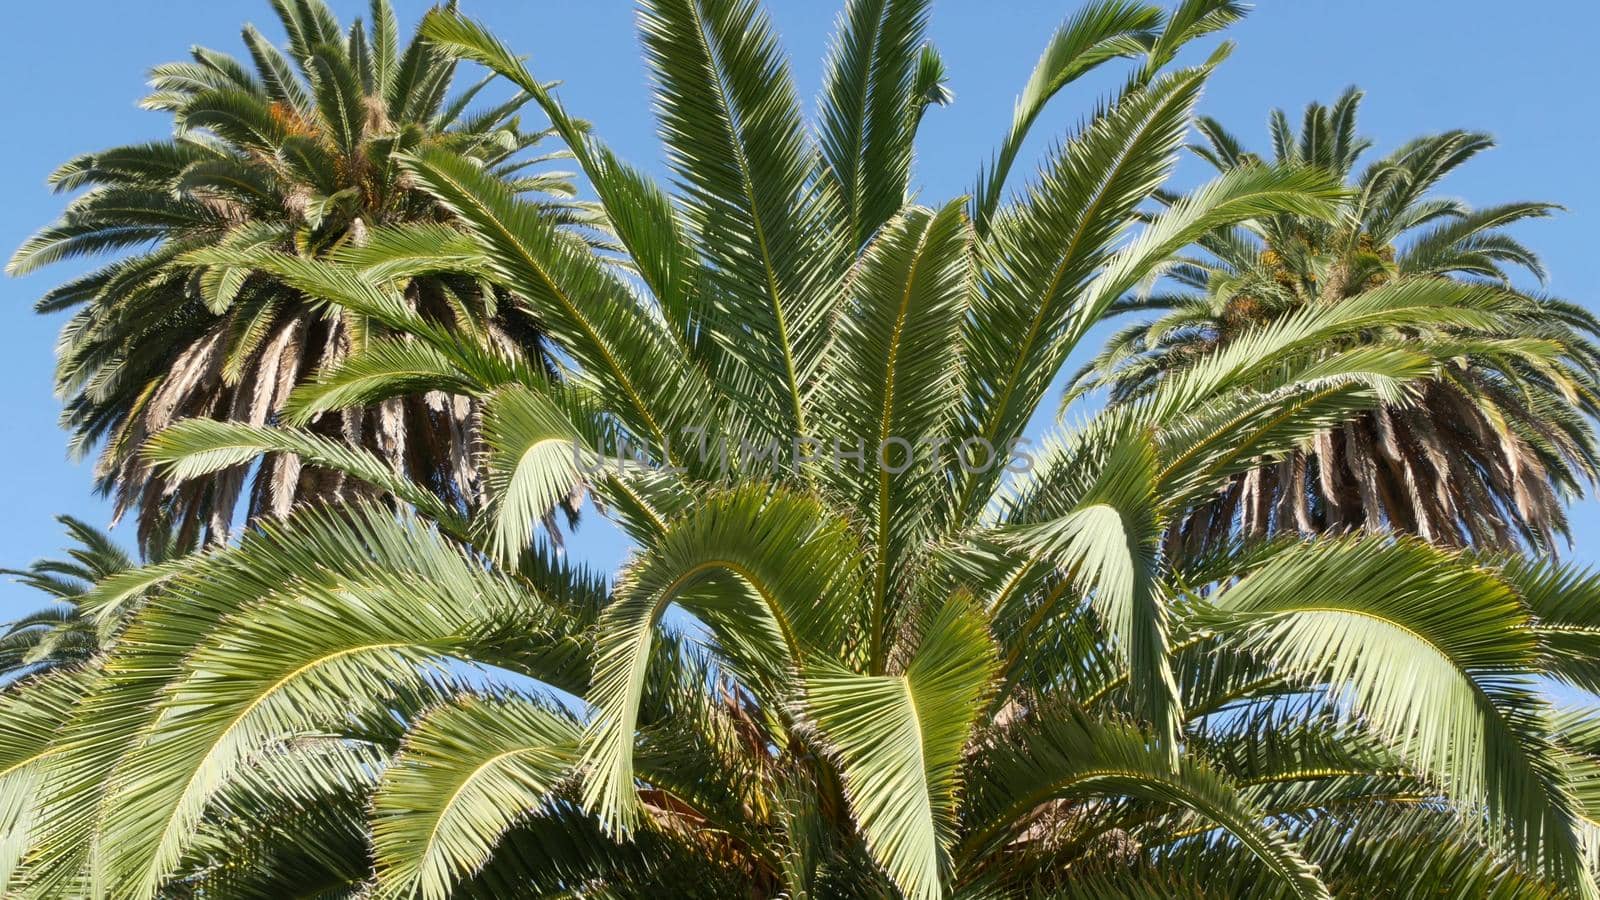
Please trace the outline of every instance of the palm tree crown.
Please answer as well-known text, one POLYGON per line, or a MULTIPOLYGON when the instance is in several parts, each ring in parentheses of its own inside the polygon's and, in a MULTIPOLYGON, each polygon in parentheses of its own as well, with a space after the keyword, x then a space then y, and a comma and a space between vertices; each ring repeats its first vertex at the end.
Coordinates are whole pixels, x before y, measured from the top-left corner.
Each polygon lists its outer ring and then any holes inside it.
MULTIPOLYGON (((1564 502, 1595 480, 1600 457, 1593 424, 1600 411, 1600 349, 1594 344, 1600 325, 1582 306, 1524 293, 1518 313, 1499 322, 1450 327, 1446 333, 1461 346, 1452 363, 1405 397, 1320 434, 1281 462, 1239 474, 1213 501, 1175 527, 1174 541, 1198 553, 1239 533, 1249 536, 1350 528, 1393 529, 1449 546, 1550 548, 1566 529, 1564 502)), ((1206 237, 1195 257, 1172 272, 1181 290, 1126 303, 1127 310, 1163 310, 1162 315, 1122 331, 1079 378, 1079 389, 1108 385, 1112 402, 1125 401, 1255 329, 1310 307, 1339 304, 1400 283, 1449 278, 1510 286, 1512 267, 1545 278, 1539 259, 1504 229, 1515 222, 1549 215, 1557 207, 1541 202, 1516 202, 1480 209, 1432 194, 1442 178, 1493 144, 1486 135, 1457 131, 1420 138, 1357 172, 1358 160, 1371 143, 1357 136, 1356 116, 1361 94, 1353 89, 1332 106, 1309 105, 1298 135, 1281 110, 1272 116, 1273 161, 1266 164, 1212 119, 1199 120, 1208 145, 1196 151, 1222 171, 1266 165, 1315 165, 1350 180, 1350 196, 1334 223, 1284 215, 1206 237)))
POLYGON ((1282 216, 1337 221, 1343 187, 1318 168, 1242 166, 1153 212, 1220 51, 1196 67, 1174 65, 1181 48, 1242 14, 1227 0, 1186 0, 1170 11, 1128 0, 1090 2, 1053 35, 970 199, 910 205, 916 125, 946 90, 926 39, 927 0, 852 0, 840 21, 816 127, 808 127, 770 23, 754 0, 647 0, 640 21, 675 188, 670 194, 591 135, 495 35, 450 11, 429 14, 422 32, 443 53, 484 64, 529 94, 570 149, 612 228, 614 247, 584 246, 554 213, 448 147, 418 147, 395 157, 406 178, 460 222, 459 237, 409 224, 357 261, 238 246, 217 254, 398 336, 353 349, 291 395, 302 420, 432 389, 481 404, 486 505, 463 510, 367 450, 298 427, 192 418, 153 435, 144 457, 176 485, 273 453, 291 454, 405 502, 328 504, 250 528, 236 544, 145 576, 151 595, 94 660, 0 694, 0 795, 13 811, 0 856, 7 891, 43 896, 539 896, 977 897, 1372 896, 1403 884, 1450 896, 1594 897, 1600 729, 1591 710, 1558 715, 1536 689, 1540 677, 1599 688, 1600 579, 1554 565, 1471 557, 1411 539, 1371 535, 1230 545, 1202 557, 1167 552, 1162 536, 1231 480, 1451 365, 1455 330, 1515 318, 1524 301, 1497 285, 1404 279, 1252 329, 1154 387, 1034 446, 1019 442, 1075 346, 1124 297, 1217 229, 1282 216), (405 300, 422 268, 489 278, 541 325, 565 365, 552 373, 516 342, 463 339, 405 300), (582 483, 636 545, 615 579, 570 566, 534 536, 541 515, 582 483), (1008 175, 1040 110, 1084 72, 1122 60, 1132 69, 1123 91, 1052 151, 1025 188, 1007 191, 1008 175))
MULTIPOLYGON (((447 246, 450 213, 429 195, 412 187, 396 160, 399 154, 432 147, 449 148, 504 179, 511 190, 570 195, 562 175, 526 172, 539 159, 521 154, 543 135, 522 130, 517 114, 526 96, 472 111, 483 83, 451 96, 456 65, 417 36, 402 45, 389 0, 373 0, 371 25, 342 30, 322 0, 273 0, 290 45, 282 52, 251 25, 242 31, 250 63, 198 46, 191 61, 156 66, 144 106, 173 116, 173 138, 85 154, 61 166, 49 180, 58 191, 82 190, 59 219, 19 248, 7 269, 18 275, 73 256, 133 251, 47 293, 37 304, 41 312, 78 309, 62 333, 57 380, 77 453, 104 442, 96 472, 99 487, 115 495, 118 512, 138 508, 145 539, 169 525, 225 540, 242 493, 249 515, 285 514, 300 497, 341 496, 351 489, 341 474, 300 469, 297 457, 276 455, 254 473, 236 467, 181 487, 153 474, 136 453, 143 440, 181 418, 194 416, 258 424, 282 418, 291 388, 376 336, 366 325, 259 272, 207 260, 206 252, 268 246, 307 257, 354 256, 384 245, 394 224, 431 224, 447 246)), ((411 473, 448 501, 472 507, 481 497, 470 463, 473 404, 432 393, 342 412, 317 421, 319 433, 380 452, 396 470, 411 473)), ((521 342, 531 339, 535 325, 470 277, 417 278, 406 300, 432 320, 521 342)))
MULTIPOLYGON (((138 567, 136 559, 120 547, 105 532, 69 515, 57 517, 76 546, 66 551, 66 558, 42 559, 21 570, 0 569, 0 574, 12 576, 17 582, 35 588, 51 598, 53 604, 8 623, 0 641, 0 679, 10 680, 89 660, 101 649, 101 636, 115 631, 131 610, 134 591, 109 608, 85 609, 84 600, 98 596, 95 589, 138 567)), ((146 563, 157 566, 190 551, 171 542, 170 534, 152 544, 146 563)))

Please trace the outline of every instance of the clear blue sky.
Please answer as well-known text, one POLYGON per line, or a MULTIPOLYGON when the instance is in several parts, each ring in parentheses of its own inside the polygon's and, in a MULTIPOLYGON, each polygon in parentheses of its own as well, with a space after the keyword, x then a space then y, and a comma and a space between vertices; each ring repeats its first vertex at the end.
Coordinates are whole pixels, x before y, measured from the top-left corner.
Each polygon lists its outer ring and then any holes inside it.
MULTIPOLYGON (((1384 150, 1419 133, 1460 127, 1492 132, 1501 145, 1451 178, 1444 188, 1478 206, 1521 198, 1556 201, 1570 210, 1558 219, 1527 224, 1518 234, 1545 256, 1553 292, 1600 310, 1600 176, 1596 172, 1600 109, 1593 64, 1593 35, 1600 32, 1600 5, 1588 0, 1456 0, 1265 0, 1229 35, 1239 47, 1210 84, 1201 109, 1264 148, 1266 114, 1274 105, 1296 112, 1309 100, 1330 100, 1351 83, 1368 91, 1360 126, 1384 150)), ((136 108, 148 66, 184 57, 194 42, 242 55, 237 29, 247 20, 280 37, 266 0, 171 0, 143 5, 114 0, 7 5, 7 52, 0 56, 0 84, 7 86, 10 117, 0 151, 0 243, 7 253, 58 212, 62 201, 44 190, 45 174, 75 153, 162 136, 168 120, 136 108)), ((104 524, 109 506, 91 493, 89 464, 68 462, 51 385, 52 351, 62 317, 36 317, 30 306, 40 292, 79 270, 65 265, 22 279, 0 279, 0 374, 9 433, 0 444, 0 565, 22 565, 62 545, 53 516, 64 511, 104 524)), ((929 113, 920 141, 919 180, 925 199, 962 194, 1009 122, 1011 104, 1048 36, 1076 0, 936 0, 931 30, 946 59, 957 102, 929 113)), ((484 19, 546 79, 561 79, 568 108, 589 120, 622 156, 661 171, 645 71, 640 62, 630 0, 461 0, 466 13, 484 19)), ((768 0, 804 96, 814 96, 836 7, 825 0, 768 0)), ((1079 86, 1058 100, 1041 123, 1031 158, 1080 120, 1111 82, 1079 86)), ((1575 557, 1600 563, 1600 504, 1588 500, 1574 510, 1575 557)), ((591 524, 569 541, 578 556, 608 564, 620 557, 621 545, 609 530, 591 524)), ((0 619, 37 604, 37 596, 15 584, 0 584, 0 619)), ((332 0, 343 20, 365 13, 365 0, 332 0)), ((414 22, 427 3, 397 0, 404 23, 414 22)), ((1183 166, 1180 186, 1204 175, 1198 164, 1183 166)))

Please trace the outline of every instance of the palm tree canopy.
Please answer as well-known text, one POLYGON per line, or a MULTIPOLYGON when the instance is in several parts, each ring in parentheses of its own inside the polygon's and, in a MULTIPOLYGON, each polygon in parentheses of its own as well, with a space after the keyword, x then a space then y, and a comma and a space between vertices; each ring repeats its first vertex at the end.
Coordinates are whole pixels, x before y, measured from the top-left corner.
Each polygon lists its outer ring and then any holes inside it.
POLYGON ((1594 897, 1599 741, 1593 711, 1556 712, 1536 689, 1540 678, 1600 689, 1600 578, 1553 564, 1465 555, 1408 538, 1373 535, 1231 544, 1203 556, 1168 553, 1162 536, 1228 482, 1379 403, 1394 403, 1457 357, 1452 331, 1518 316, 1522 298, 1498 286, 1437 278, 1401 281, 1259 326, 1142 393, 1032 447, 1017 443, 1076 345, 1130 292, 1217 230, 1286 216, 1335 222, 1347 194, 1317 167, 1239 166, 1184 197, 1158 202, 1218 53, 1197 67, 1174 66, 1179 49, 1240 17, 1231 1, 1185 0, 1169 11, 1126 0, 1090 2, 1054 34, 971 198, 910 205, 915 127, 947 90, 926 39, 926 0, 852 0, 841 18, 817 123, 808 126, 769 21, 754 0, 647 0, 639 19, 673 178, 671 193, 612 153, 493 33, 448 10, 429 14, 422 33, 441 52, 485 65, 530 95, 571 151, 612 229, 612 248, 574 241, 561 217, 449 147, 418 147, 395 160, 463 229, 442 254, 428 226, 396 226, 381 263, 236 247, 215 255, 407 338, 353 350, 289 397, 295 421, 431 389, 481 403, 485 505, 463 511, 367 450, 298 427, 190 419, 155 434, 143 451, 162 476, 182 485, 270 453, 291 454, 404 502, 328 504, 267 521, 166 576, 101 656, 0 695, 0 794, 12 812, 0 863, 7 890, 41 896, 470 896, 1333 897, 1413 885, 1447 896, 1594 897), (463 339, 405 302, 418 262, 487 276, 540 322, 568 369, 553 376, 516 342, 463 339), (615 579, 575 568, 534 537, 540 515, 583 484, 635 544, 615 579), (1085 71, 1123 62, 1127 87, 1058 145, 1021 190, 1005 185, 1041 107, 1085 71), (1405 340, 1356 340, 1385 328, 1405 340))
MULTIPOLYGON (((261 424, 280 419, 292 387, 382 334, 250 267, 207 261, 207 252, 268 247, 309 257, 383 254, 397 225, 432 225, 436 251, 449 253, 452 215, 430 195, 414 188, 397 162, 399 155, 425 148, 449 148, 503 180, 509 190, 546 197, 554 214, 585 221, 565 174, 543 170, 548 157, 527 154, 545 135, 520 124, 526 94, 475 108, 486 82, 452 92, 458 66, 417 35, 402 44, 389 0, 373 0, 370 23, 342 30, 322 0, 273 0, 290 45, 282 51, 249 24, 242 30, 249 61, 198 46, 187 61, 156 66, 143 107, 172 116, 172 138, 84 154, 59 167, 49 179, 56 191, 78 191, 59 220, 34 235, 13 255, 7 270, 16 276, 74 257, 116 255, 114 261, 44 293, 38 311, 77 310, 61 334, 57 382, 76 453, 102 446, 96 484, 115 496, 117 513, 137 508, 143 539, 171 526, 225 541, 242 497, 248 515, 285 514, 299 498, 343 496, 352 489, 338 473, 301 469, 295 456, 277 455, 253 473, 237 467, 180 487, 152 473, 136 454, 144 439, 183 417, 261 424)), ((319 433, 377 452, 451 503, 471 508, 482 498, 469 461, 474 407, 434 393, 345 411, 314 423, 319 433)), ((415 279, 406 300, 434 321, 526 344, 538 327, 468 273, 415 279)))
POLYGON ((0 569, 1 573, 50 597, 52 604, 8 623, 0 637, 0 678, 8 680, 89 659, 99 648, 99 631, 80 603, 99 583, 136 567, 135 559, 122 549, 105 532, 69 515, 57 518, 76 545, 66 551, 65 558, 41 559, 24 569, 0 569))
MULTIPOLYGON (((1594 482, 1600 460, 1594 425, 1600 410, 1600 323, 1580 305, 1516 290, 1518 311, 1496 322, 1453 325, 1434 336, 1460 344, 1452 363, 1405 398, 1317 436, 1286 460, 1238 475, 1211 503, 1174 527, 1173 544, 1199 553, 1233 537, 1360 528, 1401 530, 1447 546, 1553 548, 1567 529, 1564 504, 1594 482)), ((1358 171, 1359 160, 1371 144, 1356 131, 1360 93, 1352 88, 1331 106, 1308 105, 1298 132, 1280 110, 1271 117, 1273 152, 1267 159, 1249 152, 1216 121, 1203 118, 1197 123, 1206 143, 1195 151, 1223 172, 1265 166, 1317 166, 1349 181, 1350 193, 1334 222, 1285 215, 1206 236, 1171 274, 1179 290, 1130 299, 1123 308, 1160 314, 1121 331, 1080 375, 1071 396, 1098 387, 1108 388, 1111 402, 1123 402, 1255 329, 1311 307, 1351 302, 1378 288, 1442 279, 1512 288, 1514 269, 1543 281, 1545 272, 1537 256, 1506 229, 1515 223, 1550 215, 1559 208, 1542 202, 1514 202, 1478 209, 1434 192, 1447 175, 1493 144, 1487 135, 1458 131, 1418 138, 1358 171)))

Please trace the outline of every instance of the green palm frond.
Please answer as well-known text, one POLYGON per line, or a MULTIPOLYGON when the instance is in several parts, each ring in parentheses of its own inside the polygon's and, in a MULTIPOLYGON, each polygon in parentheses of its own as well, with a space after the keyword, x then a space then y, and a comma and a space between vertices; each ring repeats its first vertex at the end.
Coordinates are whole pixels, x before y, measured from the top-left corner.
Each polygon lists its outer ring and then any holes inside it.
POLYGON ((343 443, 308 432, 223 423, 197 419, 177 424, 153 438, 145 447, 149 460, 170 470, 174 478, 183 480, 245 464, 266 453, 289 453, 311 464, 340 470, 383 492, 406 501, 455 534, 465 533, 461 514, 422 487, 395 473, 384 460, 373 454, 352 449, 343 443))
POLYGON ((927 0, 860 0, 850 3, 840 19, 830 58, 818 122, 818 139, 826 171, 844 209, 846 235, 855 247, 862 247, 876 230, 907 202, 915 130, 920 116, 919 100, 932 88, 926 84, 917 92, 929 7, 927 0))
POLYGON ((941 500, 937 471, 949 464, 944 451, 930 446, 930 441, 946 434, 954 419, 960 385, 957 361, 949 352, 969 311, 974 285, 974 263, 970 228, 957 202, 936 211, 913 209, 889 222, 867 248, 852 277, 852 294, 838 324, 815 403, 819 423, 830 436, 870 457, 860 467, 836 466, 830 474, 842 496, 870 512, 876 560, 873 587, 878 607, 886 610, 892 598, 903 594, 908 555, 933 528, 931 513, 941 500))
POLYGON ((1260 814, 1233 790, 1227 779, 1197 759, 1186 760, 1174 770, 1164 751, 1150 747, 1144 735, 1124 725, 1101 723, 1073 713, 1041 720, 1014 731, 988 754, 971 779, 970 822, 958 854, 970 858, 987 849, 1017 838, 1043 803, 1054 800, 1082 800, 1102 796, 1130 796, 1155 804, 1190 810, 1243 845, 1298 897, 1330 897, 1314 866, 1305 859, 1285 833, 1260 821, 1260 814))
POLYGON ((970 739, 996 664, 983 618, 967 597, 953 597, 928 626, 903 675, 860 675, 828 666, 805 677, 806 711, 830 752, 836 756, 846 795, 870 851, 907 898, 939 898, 948 870, 960 782, 962 752, 970 739))
POLYGON ((1002 200, 1005 181, 1029 131, 1049 100, 1071 82, 1111 59, 1141 55, 1154 39, 1155 27, 1163 20, 1160 8, 1124 0, 1106 0, 1089 4, 1068 19, 1053 34, 1016 103, 1011 129, 992 162, 981 174, 974 192, 972 218, 981 231, 986 231, 1002 200))
POLYGON ((665 447, 691 423, 685 409, 695 392, 696 376, 661 325, 639 309, 626 285, 583 248, 575 246, 532 206, 516 200, 507 190, 455 156, 434 151, 407 161, 415 175, 465 220, 490 256, 490 266, 518 295, 527 299, 563 346, 582 367, 582 372, 629 399, 628 424, 640 438, 665 447))
POLYGON ((1535 643, 1524 609, 1508 584, 1425 546, 1370 537, 1327 541, 1282 554, 1215 598, 1218 625, 1295 676, 1325 682, 1397 747, 1405 759, 1471 807, 1483 806, 1532 869, 1577 888, 1589 880, 1570 826, 1570 800, 1555 772, 1541 704, 1532 697, 1535 643), (1398 669, 1408 671, 1410 678, 1377 677, 1398 669))
POLYGON ((656 81, 657 101, 668 159, 685 194, 693 199, 693 224, 717 305, 709 317, 734 322, 747 334, 735 341, 727 324, 719 328, 729 343, 720 349, 759 386, 759 403, 781 409, 785 429, 806 430, 802 392, 817 364, 827 325, 824 297, 838 273, 845 236, 831 233, 816 193, 807 188, 815 151, 804 128, 789 69, 765 15, 751 0, 661 0, 645 4, 640 23, 647 58, 656 81))
POLYGON ((836 658, 849 652, 851 618, 861 616, 858 549, 851 533, 810 498, 776 493, 760 482, 708 499, 677 520, 628 571, 601 623, 591 701, 599 709, 585 736, 586 800, 607 821, 626 825, 638 815, 630 791, 633 767, 632 739, 651 653, 653 632, 670 605, 677 603, 701 615, 724 640, 725 648, 748 677, 780 688, 790 680, 792 662, 815 654, 836 658))
POLYGON ((373 839, 380 889, 432 898, 451 897, 453 886, 482 867, 506 832, 522 818, 532 815, 551 801, 554 788, 571 775, 580 730, 573 721, 533 701, 507 698, 467 700, 429 712, 415 725, 393 763, 386 770, 373 799, 373 839))
POLYGON ((116 847, 104 861, 117 882, 136 892, 155 892, 193 843, 203 810, 219 785, 271 737, 337 729, 355 713, 430 694, 427 661, 441 654, 479 652, 495 659, 496 632, 516 618, 541 616, 537 601, 514 588, 504 576, 488 573, 435 532, 375 507, 350 507, 253 534, 236 550, 210 557, 174 583, 159 597, 122 637, 107 664, 99 703, 83 706, 66 726, 75 744, 60 777, 92 779, 62 807, 42 836, 47 845, 94 832, 101 847, 116 847), (141 771, 147 764, 185 775, 167 780, 160 793, 127 795, 115 787, 97 801, 93 784, 129 767, 141 771), (226 684, 227 700, 219 694, 198 708, 185 699, 191 691, 208 694, 226 684), (175 634, 176 618, 189 636, 181 651, 160 639, 175 634), (140 697, 161 700, 167 712, 137 713, 140 697), (144 737, 158 720, 167 738, 151 742, 144 737), (349 530, 358 528, 365 540, 352 542, 349 530), (206 600, 194 595, 203 583, 206 600))

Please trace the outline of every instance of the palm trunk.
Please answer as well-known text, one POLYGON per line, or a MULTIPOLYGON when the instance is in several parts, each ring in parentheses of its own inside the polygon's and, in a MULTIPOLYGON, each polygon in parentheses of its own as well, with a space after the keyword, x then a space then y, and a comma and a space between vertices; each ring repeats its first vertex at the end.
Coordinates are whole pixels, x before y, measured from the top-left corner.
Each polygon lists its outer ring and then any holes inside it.
POLYGON ((1377 466, 1358 423, 1348 423, 1343 426, 1345 460, 1359 497, 1363 524, 1368 530, 1377 531, 1382 530, 1383 522, 1379 494, 1377 466))

